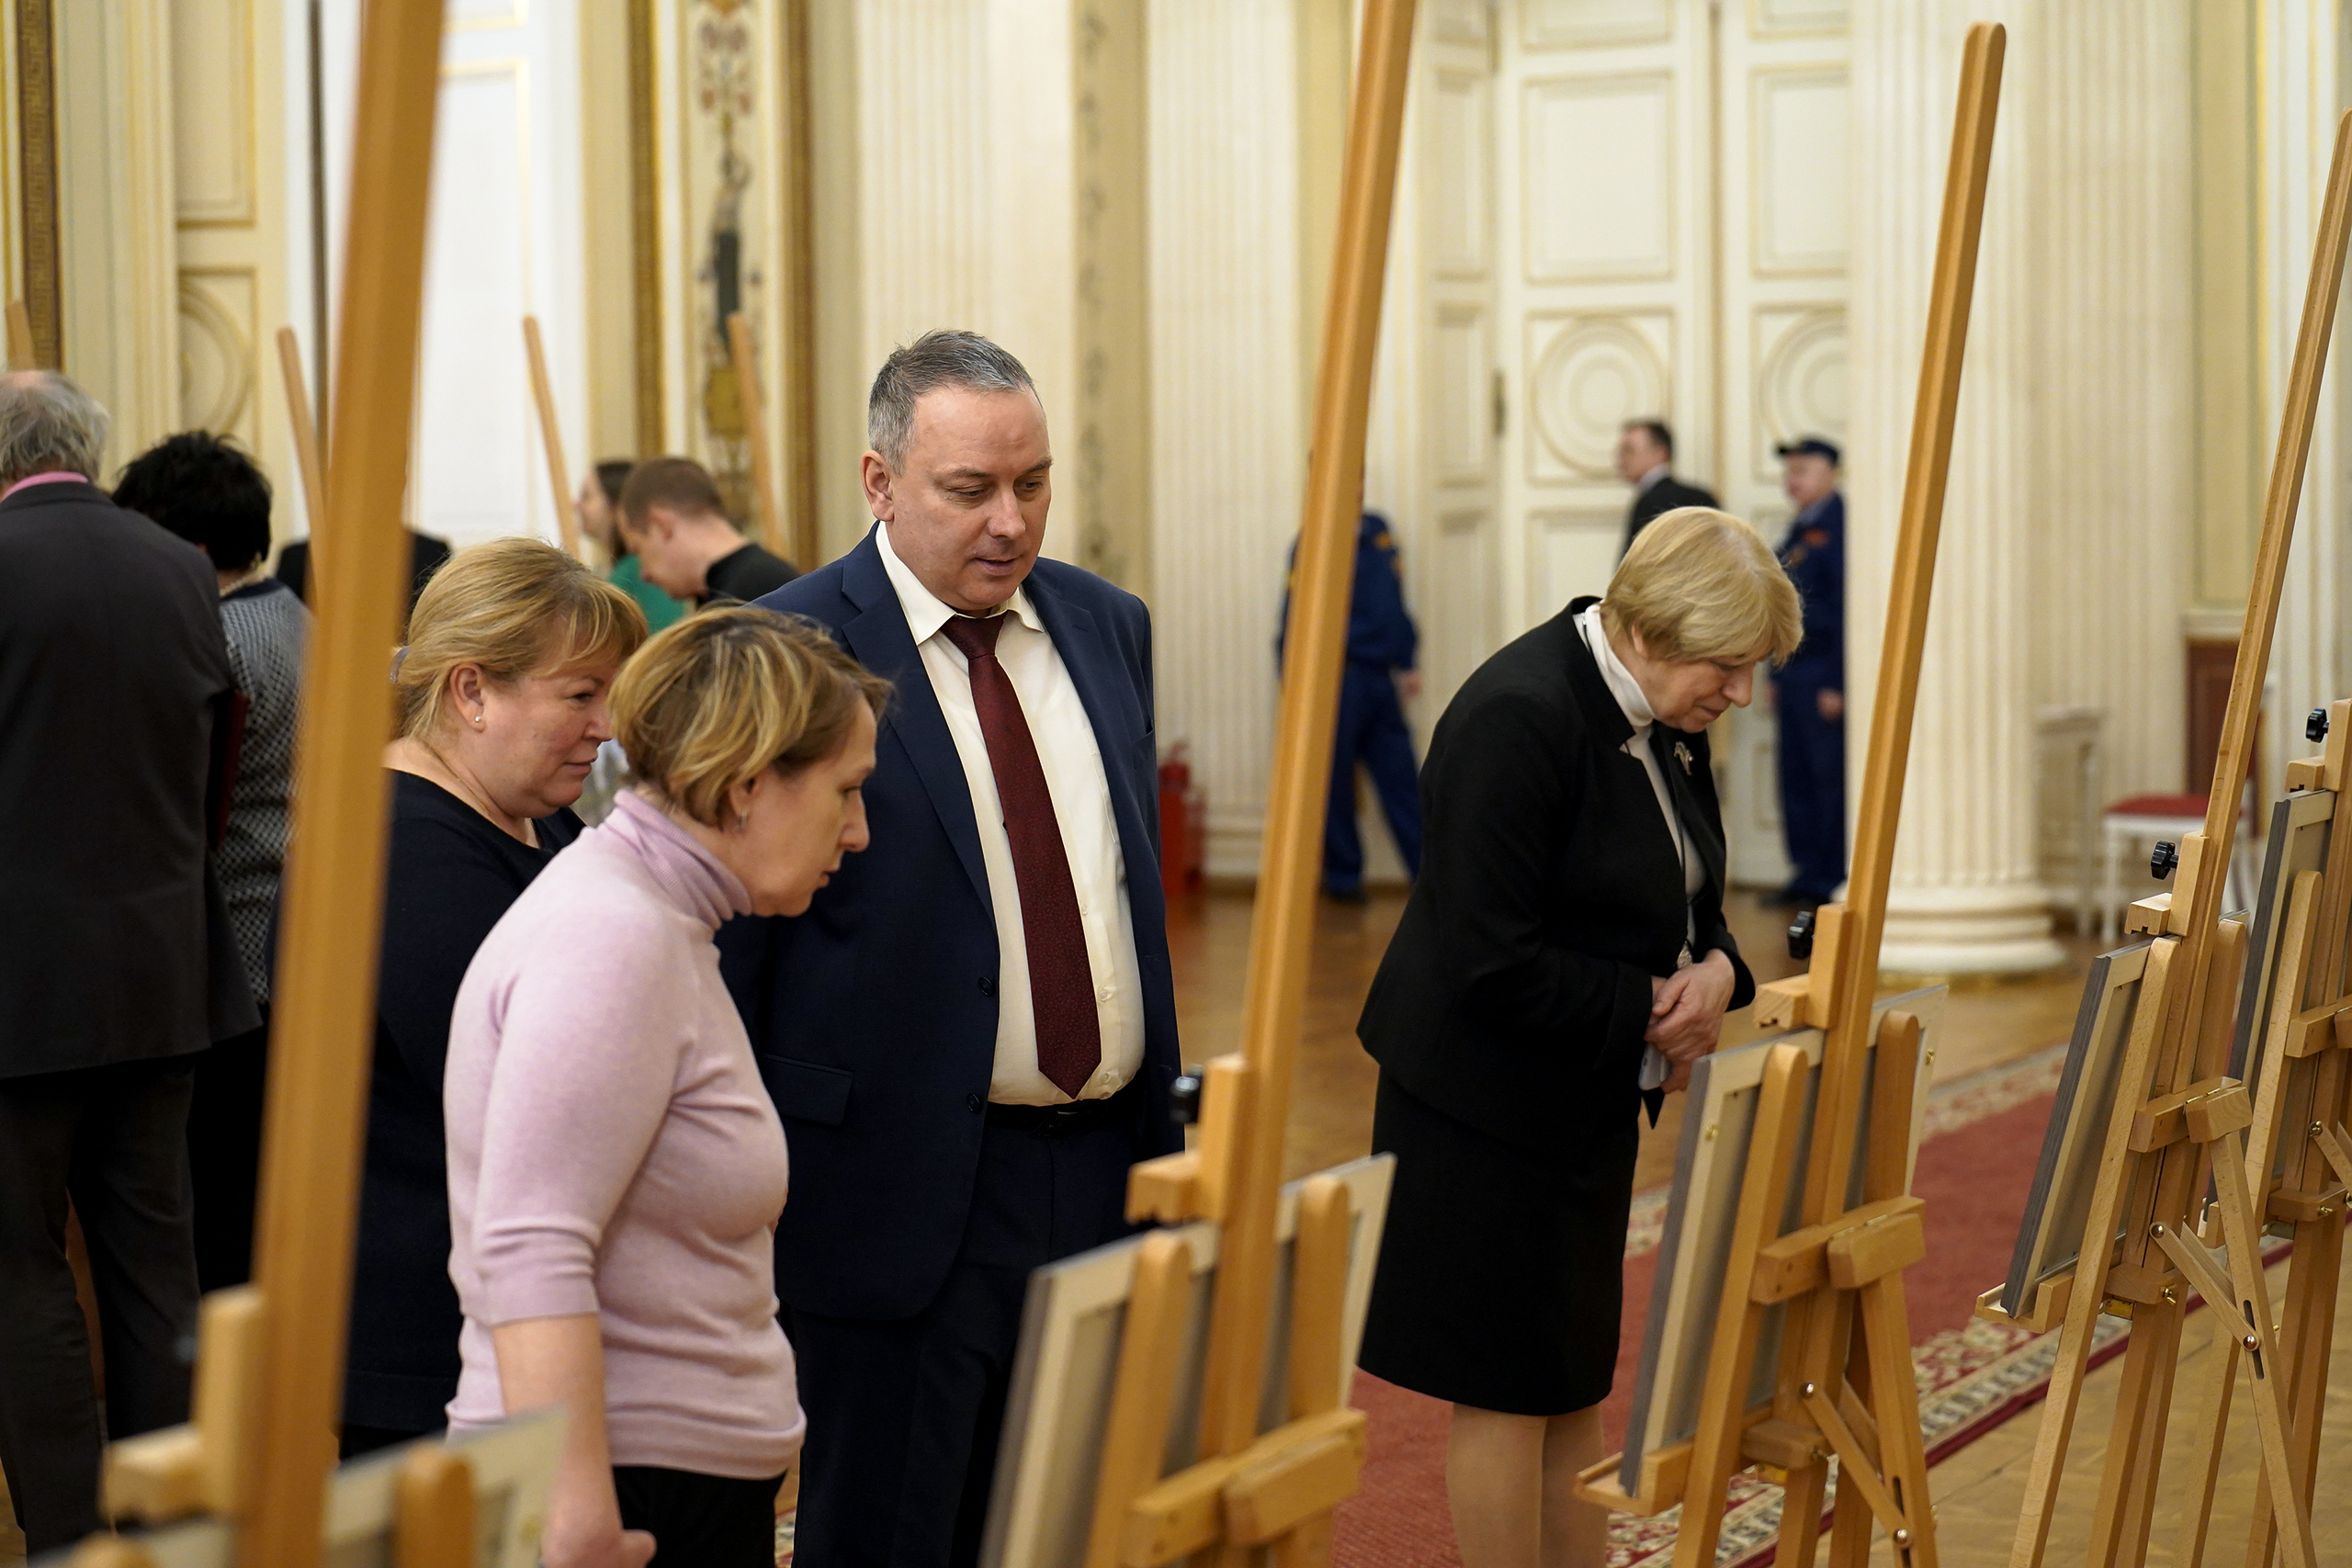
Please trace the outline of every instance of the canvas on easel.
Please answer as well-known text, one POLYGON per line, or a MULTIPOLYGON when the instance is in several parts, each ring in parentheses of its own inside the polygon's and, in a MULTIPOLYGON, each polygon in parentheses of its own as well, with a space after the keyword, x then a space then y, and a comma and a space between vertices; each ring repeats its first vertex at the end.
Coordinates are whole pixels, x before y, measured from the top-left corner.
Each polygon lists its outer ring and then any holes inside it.
MULTIPOLYGON (((1645 1484, 1645 1460, 1690 1440, 1696 1432, 1705 1370, 1729 1261, 1739 1195, 1759 1104, 1765 1066, 1774 1046, 1790 1043, 1805 1051, 1810 1069, 1802 1129, 1809 1140, 1823 1046, 1822 1032, 1806 1029, 1703 1057, 1692 1069, 1627 1429, 1619 1484, 1634 1497, 1656 1494, 1656 1483, 1645 1484)), ((1887 998, 1877 1007, 1873 1028, 1891 1010, 1906 1011, 1921 1020, 1913 1070, 1916 1081, 1925 1081, 1944 994, 1939 987, 1887 998)), ((1770 1400, 1785 1311, 1769 1315, 1747 1397, 1750 1404, 1770 1400)), ((1926 1111, 1925 1095, 1912 1096, 1908 1152, 1914 1163, 1926 1111)), ((1793 1230, 1799 1196, 1792 1182, 1781 1206, 1781 1227, 1793 1230)), ((1862 1202, 1859 1159, 1849 1192, 1853 1207, 1862 1202)), ((1877 1108, 1867 1088, 1862 1101, 1865 1119, 1877 1108)), ((1874 1047, 1870 1079, 1877 1077, 1874 1047)))
POLYGON ((2101 1137, 2111 1112, 2123 1053, 2135 1013, 2149 943, 2143 940, 2101 955, 2091 964, 2007 1280, 1995 1292, 2000 1316, 2041 1330, 2052 1325, 2063 1312, 2066 1279, 2076 1258, 2104 1152, 2101 1137))
MULTIPOLYGON (((548 1489, 561 1444, 563 1421, 560 1412, 548 1411, 447 1441, 447 1450, 465 1458, 473 1495, 475 1549, 471 1568, 536 1568, 548 1489)), ((326 1506, 322 1568, 392 1568, 400 1476, 413 1447, 444 1447, 437 1438, 348 1461, 334 1472, 326 1506)), ((237 1568, 236 1534, 231 1522, 208 1517, 124 1538, 146 1553, 154 1568, 237 1568)), ((70 1568, 71 1551, 40 1558, 30 1568, 70 1568)))
MULTIPOLYGON (((1012 1375, 1002 1444, 981 1561, 985 1568, 1079 1568, 1085 1556, 1126 1313, 1143 1238, 1135 1236, 1048 1266, 1032 1274, 1025 1304, 1021 1353, 1012 1375)), ((1195 1223, 1169 1233, 1185 1244, 1192 1273, 1175 1392, 1164 1429, 1165 1469, 1178 1472, 1195 1459, 1208 1316, 1217 1258, 1217 1227, 1195 1223)), ((1340 1370, 1351 1369, 1368 1303, 1395 1161, 1376 1155, 1324 1172, 1346 1187, 1351 1218, 1340 1370)), ((1270 1368, 1287 1366, 1296 1213, 1304 1182, 1287 1185, 1277 1221, 1279 1257, 1270 1368)), ((1283 1380, 1270 1376, 1260 1416, 1261 1431, 1272 1431, 1284 1420, 1283 1380)))

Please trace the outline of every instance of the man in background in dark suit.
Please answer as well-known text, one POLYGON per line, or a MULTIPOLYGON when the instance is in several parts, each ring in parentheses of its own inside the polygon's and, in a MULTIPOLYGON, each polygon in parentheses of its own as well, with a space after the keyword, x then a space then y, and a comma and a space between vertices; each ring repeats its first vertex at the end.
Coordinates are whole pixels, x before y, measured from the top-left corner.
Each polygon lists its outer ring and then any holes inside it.
MULTIPOLYGON (((446 540, 409 529, 411 547, 411 580, 407 604, 411 610, 432 575, 451 558, 452 550, 446 540)), ((281 548, 273 576, 292 590, 297 596, 307 600, 310 541, 307 537, 288 543, 281 548)))
POLYGON ((1846 877, 1846 766, 1843 694, 1844 671, 1845 507, 1839 487, 1839 448, 1824 438, 1809 436, 1776 448, 1784 464, 1784 491, 1797 511, 1777 553, 1801 597, 1804 623, 1803 643, 1774 677, 1775 709, 1779 724, 1777 754, 1786 849, 1792 866, 1792 881, 1767 901, 1797 908, 1815 906, 1832 898, 1846 877))
POLYGON ((0 378, 0 799, 10 847, 0 858, 0 1461, 31 1555, 63 1547, 98 1528, 102 1443, 185 1421, 198 1300, 186 1134, 194 1062, 212 1039, 206 852, 225 771, 221 712, 233 687, 212 565, 199 549, 115 502, 94 484, 108 425, 105 410, 61 375, 25 371, 0 378), (104 1411, 64 1243, 69 1198, 87 1241, 104 1344, 104 1411))
POLYGON ((1182 1145, 1168 1106, 1179 1055, 1158 857, 1156 755, 1148 611, 1136 597, 1074 566, 1041 558, 1054 457, 1032 379, 1014 356, 976 333, 936 331, 889 355, 871 391, 864 482, 876 526, 854 551, 759 602, 820 621, 895 690, 864 793, 872 840, 797 918, 733 921, 720 933, 723 960, 793 1151, 793 1190, 777 1232, 776 1290, 786 1304, 808 1426, 796 1542, 799 1568, 945 1568, 977 1562, 1029 1273, 1041 1265, 1122 1236, 1127 1168, 1182 1145))
POLYGON ((798 574, 793 566, 743 536, 726 513, 720 492, 707 469, 691 458, 665 456, 637 464, 623 484, 618 502, 621 536, 639 560, 643 578, 676 599, 701 604, 718 600, 751 602, 792 581, 798 574))
POLYGON ((1681 482, 1671 474, 1674 448, 1672 431, 1662 420, 1645 419, 1627 422, 1623 428, 1614 458, 1617 476, 1635 488, 1621 557, 1648 523, 1668 511, 1689 506, 1717 507, 1717 498, 1704 488, 1681 482))

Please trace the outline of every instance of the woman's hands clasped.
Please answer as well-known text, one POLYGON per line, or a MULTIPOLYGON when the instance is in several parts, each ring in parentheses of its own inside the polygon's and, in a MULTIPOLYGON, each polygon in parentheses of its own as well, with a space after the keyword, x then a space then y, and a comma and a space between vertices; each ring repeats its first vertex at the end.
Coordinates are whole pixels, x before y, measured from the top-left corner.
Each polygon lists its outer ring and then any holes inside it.
POLYGON ((1653 978, 1653 1008, 1644 1039, 1668 1059, 1669 1074, 1662 1088, 1668 1092, 1686 1089, 1695 1062, 1714 1050, 1720 1039, 1722 1021, 1737 981, 1730 961, 1719 951, 1711 951, 1704 959, 1668 976, 1653 978))

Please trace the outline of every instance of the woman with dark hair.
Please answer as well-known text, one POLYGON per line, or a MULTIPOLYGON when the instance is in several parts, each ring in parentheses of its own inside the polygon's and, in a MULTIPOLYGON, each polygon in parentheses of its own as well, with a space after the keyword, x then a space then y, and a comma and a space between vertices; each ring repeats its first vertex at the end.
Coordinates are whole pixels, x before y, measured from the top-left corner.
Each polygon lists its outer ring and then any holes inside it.
POLYGON ((221 621, 234 678, 248 704, 223 841, 215 860, 239 960, 265 1021, 262 1029, 217 1043, 197 1067, 188 1129, 198 1278, 207 1292, 243 1282, 250 1275, 272 965, 271 937, 288 829, 290 785, 301 669, 311 618, 298 594, 263 570, 270 545, 271 486, 245 453, 227 439, 202 431, 172 435, 132 460, 119 479, 113 499, 203 549, 216 570, 221 621))

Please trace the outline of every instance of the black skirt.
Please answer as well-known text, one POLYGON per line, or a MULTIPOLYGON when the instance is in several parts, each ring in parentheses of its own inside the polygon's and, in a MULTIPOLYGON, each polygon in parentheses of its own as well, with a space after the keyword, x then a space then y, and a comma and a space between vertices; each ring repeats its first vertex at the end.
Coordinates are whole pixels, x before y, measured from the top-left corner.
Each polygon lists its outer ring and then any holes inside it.
POLYGON ((1377 1091, 1373 1149, 1396 1154, 1397 1164, 1360 1356, 1363 1369, 1388 1382, 1444 1401, 1507 1414, 1551 1417, 1600 1404, 1611 1391, 1617 1357, 1623 1295, 1623 1266, 1638 1134, 1629 1117, 1621 1134, 1564 1131, 1561 1158, 1541 1159, 1456 1121, 1403 1089, 1384 1071, 1377 1091))

